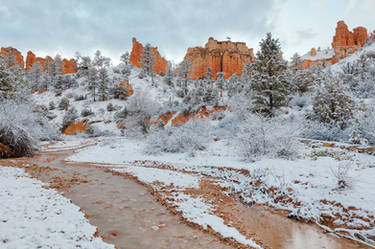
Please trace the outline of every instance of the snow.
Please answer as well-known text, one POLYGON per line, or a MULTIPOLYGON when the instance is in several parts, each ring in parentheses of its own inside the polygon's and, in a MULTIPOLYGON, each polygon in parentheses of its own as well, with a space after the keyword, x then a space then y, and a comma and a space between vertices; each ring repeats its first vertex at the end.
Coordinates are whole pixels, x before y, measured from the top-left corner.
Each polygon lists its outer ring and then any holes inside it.
POLYGON ((193 222, 200 225, 205 229, 209 226, 215 231, 222 235, 225 238, 233 238, 237 241, 245 245, 248 245, 259 249, 263 248, 258 245, 251 239, 247 239, 246 237, 239 233, 237 229, 225 225, 223 219, 211 214, 213 208, 208 205, 202 201, 200 197, 194 198, 188 195, 182 193, 178 193, 176 197, 177 202, 173 202, 177 205, 177 210, 182 212, 183 216, 189 221, 193 222))
POLYGON ((310 51, 309 52, 302 56, 301 55, 301 60, 313 60, 311 61, 317 60, 328 59, 332 58, 335 54, 334 49, 326 49, 324 50, 316 51, 316 55, 315 56, 311 56, 310 51))
POLYGON ((70 200, 59 195, 55 190, 43 188, 43 184, 38 180, 30 178, 22 169, 7 167, 0 167, 0 198, 1 202, 0 209, 0 248, 8 249, 50 248, 114 248, 114 246, 103 242, 102 239, 93 236, 96 230, 94 226, 90 225, 79 208, 71 203, 70 200))
MULTIPOLYGON (((113 170, 126 172, 136 176, 142 181, 149 183, 159 181, 167 185, 172 183, 176 186, 185 187, 196 187, 199 175, 205 175, 218 178, 217 184, 231 189, 236 193, 241 194, 245 202, 256 202, 287 210, 301 217, 319 221, 321 214, 329 214, 333 216, 338 213, 344 215, 344 209, 330 204, 332 202, 341 203, 344 208, 357 207, 352 211, 351 216, 368 217, 375 214, 374 204, 375 198, 371 191, 375 188, 375 157, 369 154, 346 151, 336 148, 322 148, 312 149, 308 147, 302 149, 298 159, 292 161, 278 158, 264 158, 254 162, 242 161, 236 152, 236 148, 231 146, 225 141, 211 142, 206 151, 197 151, 194 157, 186 153, 164 153, 157 155, 148 155, 143 153, 144 142, 138 139, 116 138, 103 139, 97 146, 82 149, 68 160, 83 162, 88 161, 107 163, 109 167, 117 166, 113 170), (293 200, 301 202, 301 207, 296 207, 291 203, 282 203, 275 201, 274 197, 263 193, 262 188, 253 189, 248 184, 255 181, 260 174, 262 186, 269 188, 274 187, 279 190, 278 194, 291 196, 293 200), (338 180, 334 173, 339 168, 347 165, 349 168, 346 180, 349 186, 344 189, 339 189, 338 180), (252 175, 248 176, 233 171, 233 169, 248 169, 252 175), (172 170, 154 169, 155 165, 168 165, 172 170), (193 172, 194 175, 180 173, 180 171, 193 172), (324 204, 321 200, 327 200, 328 204, 324 204)), ((359 219, 351 219, 353 227, 364 225, 364 221, 359 219)))

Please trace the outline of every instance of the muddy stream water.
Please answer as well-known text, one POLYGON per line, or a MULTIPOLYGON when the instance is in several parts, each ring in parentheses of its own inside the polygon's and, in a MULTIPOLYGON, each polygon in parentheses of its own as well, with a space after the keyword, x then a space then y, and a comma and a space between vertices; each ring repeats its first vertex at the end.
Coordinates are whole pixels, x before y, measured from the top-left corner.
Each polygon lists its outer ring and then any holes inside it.
MULTIPOLYGON (((187 224, 179 216, 172 213, 158 201, 157 197, 149 193, 147 188, 133 180, 120 175, 115 175, 104 168, 86 163, 68 163, 63 160, 73 153, 73 149, 51 152, 41 152, 33 158, 12 160, 0 160, 0 164, 35 165, 27 171, 42 181, 49 183, 58 190, 61 194, 70 199, 84 211, 91 224, 97 226, 100 234, 104 240, 115 245, 118 249, 136 249, 187 248, 191 249, 200 248, 240 248, 224 241, 217 236, 187 224), (40 167, 48 167, 43 171, 40 167)), ((337 238, 330 234, 326 234, 318 227, 294 221, 260 207, 248 207, 238 202, 235 209, 248 226, 248 230, 254 235, 254 239, 261 242, 263 248, 278 249, 341 249, 370 248, 342 238, 337 238)))

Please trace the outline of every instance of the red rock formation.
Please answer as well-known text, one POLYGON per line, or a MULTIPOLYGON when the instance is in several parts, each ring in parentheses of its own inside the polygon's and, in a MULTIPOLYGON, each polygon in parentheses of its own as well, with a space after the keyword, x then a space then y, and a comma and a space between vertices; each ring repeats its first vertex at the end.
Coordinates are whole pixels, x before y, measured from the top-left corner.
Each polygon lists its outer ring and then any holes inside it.
POLYGON ((66 60, 68 59, 63 59, 62 63, 63 65, 63 70, 62 74, 69 74, 76 73, 77 71, 76 64, 74 59, 66 60))
MULTIPOLYGON (((16 62, 19 66, 20 68, 24 68, 24 59, 21 53, 16 49, 11 47, 7 47, 7 48, 2 47, 0 51, 0 55, 1 54, 4 56, 10 55, 12 52, 15 57, 16 62)), ((10 66, 14 66, 14 64, 12 65, 8 65, 10 66)))
MULTIPOLYGON (((45 69, 45 64, 46 60, 48 57, 49 62, 53 62, 53 61, 52 57, 48 56, 46 56, 46 58, 38 57, 36 57, 34 53, 32 51, 28 51, 26 59, 26 71, 27 71, 37 62, 39 62, 42 68, 43 73, 45 69)), ((75 61, 74 59, 66 60, 68 59, 63 59, 62 62, 63 69, 62 74, 69 74, 77 72, 75 61)))
POLYGON ((190 60, 193 64, 193 69, 192 78, 195 80, 206 76, 207 68, 210 66, 213 78, 215 81, 217 72, 224 72, 226 80, 233 74, 241 75, 244 64, 248 61, 253 61, 254 59, 253 49, 249 49, 244 42, 218 41, 211 37, 210 37, 204 48, 200 47, 188 48, 187 52, 183 60, 190 60))
MULTIPOLYGON (((157 47, 153 47, 152 50, 153 50, 154 62, 154 72, 160 75, 164 75, 166 72, 168 68, 168 64, 167 60, 160 55, 157 49, 157 47)), ((141 57, 143 50, 143 45, 136 40, 136 38, 132 38, 133 47, 130 56, 130 64, 131 64, 139 68, 140 68, 140 63, 141 57)))
POLYGON ((359 27, 355 28, 353 32, 349 31, 347 26, 343 21, 339 21, 337 24, 335 37, 333 37, 332 47, 335 51, 335 59, 339 60, 344 58, 350 54, 354 53, 358 48, 364 45, 366 40, 368 36, 367 33, 367 29, 363 27, 359 27))
POLYGON ((332 45, 333 51, 334 49, 334 54, 329 58, 316 56, 316 51, 311 50, 310 55, 308 59, 303 60, 302 64, 302 68, 305 69, 315 65, 322 64, 328 65, 336 63, 340 60, 355 52, 358 48, 364 46, 368 38, 367 29, 363 27, 358 27, 353 29, 353 32, 349 31, 348 27, 343 21, 339 21, 336 28, 336 32, 333 38, 332 45), (314 60, 314 55, 316 57, 314 60))

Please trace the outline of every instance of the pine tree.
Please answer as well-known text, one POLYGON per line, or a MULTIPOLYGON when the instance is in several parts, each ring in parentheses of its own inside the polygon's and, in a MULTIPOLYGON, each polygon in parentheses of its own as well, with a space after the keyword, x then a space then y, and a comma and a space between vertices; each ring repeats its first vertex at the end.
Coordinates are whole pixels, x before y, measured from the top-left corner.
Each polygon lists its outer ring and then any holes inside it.
POLYGON ((122 76, 122 81, 127 82, 129 81, 129 77, 131 73, 130 57, 129 52, 125 52, 120 58, 121 63, 121 67, 120 71, 122 76))
POLYGON ((100 50, 97 50, 94 55, 94 58, 92 63, 96 68, 98 71, 101 68, 105 67, 109 67, 110 63, 110 58, 106 57, 102 55, 100 50))
POLYGON ((110 80, 106 68, 100 68, 98 72, 98 97, 103 101, 107 99, 108 97, 108 86, 110 82, 110 80))
POLYGON ((212 72, 210 67, 208 67, 206 73, 206 81, 208 84, 212 83, 212 72))
POLYGON ((90 93, 94 100, 95 103, 96 99, 96 94, 98 86, 98 72, 96 68, 92 66, 92 67, 89 68, 88 73, 88 89, 90 93))
POLYGON ((189 60, 185 60, 179 64, 178 69, 178 76, 181 80, 182 78, 182 86, 181 86, 183 89, 186 96, 188 92, 188 84, 191 78, 189 75, 192 73, 192 62, 189 60))
POLYGON ((54 59, 53 63, 52 64, 52 76, 55 77, 62 74, 63 69, 61 56, 57 54, 54 59))
POLYGON ((173 86, 173 82, 174 74, 172 64, 169 60, 168 65, 168 69, 164 77, 164 82, 169 86, 173 86))
POLYGON ((294 53, 292 57, 291 58, 291 67, 294 69, 301 69, 301 65, 302 61, 301 58, 298 53, 294 53))
POLYGON ((29 70, 28 75, 29 80, 32 87, 32 90, 37 91, 38 91, 42 90, 40 85, 41 81, 42 72, 42 68, 38 60, 37 62, 33 64, 32 68, 29 70))
POLYGON ((285 69, 287 68, 287 64, 283 59, 279 40, 272 38, 271 33, 268 33, 265 40, 264 38, 260 43, 260 51, 257 52, 255 61, 252 65, 251 87, 254 94, 252 97, 255 111, 263 113, 267 115, 272 115, 275 107, 276 108, 287 104, 289 100, 288 95, 288 83, 284 74, 285 69))
POLYGON ((217 87, 220 93, 220 97, 223 97, 223 91, 226 81, 224 77, 225 73, 223 72, 219 72, 215 75, 217 75, 217 78, 215 84, 216 82, 216 87, 217 87))
POLYGON ((153 77, 153 73, 154 61, 153 51, 151 46, 148 42, 143 49, 140 62, 141 68, 143 71, 143 72, 152 77, 153 77))
POLYGON ((1 54, 0 56, 0 97, 7 98, 14 96, 16 88, 15 83, 10 73, 7 68, 8 65, 7 64, 4 57, 1 54))
POLYGON ((240 85, 240 81, 236 73, 235 73, 229 78, 228 83, 228 96, 231 97, 232 97, 238 93, 240 89, 239 90, 240 85))

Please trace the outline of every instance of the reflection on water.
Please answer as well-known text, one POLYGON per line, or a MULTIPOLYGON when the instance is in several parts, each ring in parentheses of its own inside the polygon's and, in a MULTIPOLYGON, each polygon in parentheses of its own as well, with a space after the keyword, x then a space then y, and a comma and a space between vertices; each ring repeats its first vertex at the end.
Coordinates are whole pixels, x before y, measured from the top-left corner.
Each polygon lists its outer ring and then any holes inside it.
POLYGON ((343 248, 334 241, 334 240, 326 236, 322 236, 322 234, 313 229, 304 229, 302 230, 298 228, 294 228, 292 232, 292 234, 291 239, 287 240, 283 246, 283 249, 340 249, 343 248))

